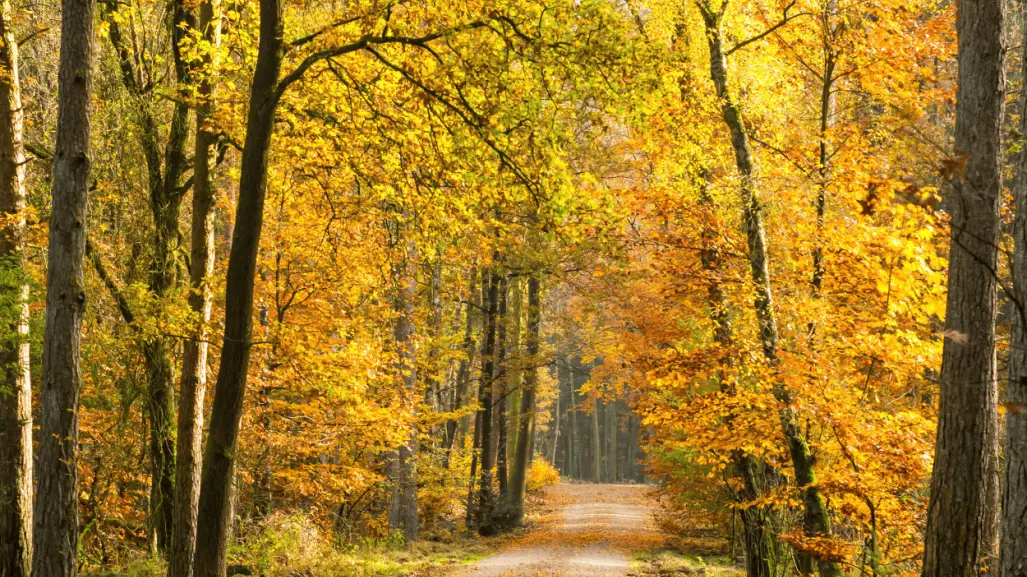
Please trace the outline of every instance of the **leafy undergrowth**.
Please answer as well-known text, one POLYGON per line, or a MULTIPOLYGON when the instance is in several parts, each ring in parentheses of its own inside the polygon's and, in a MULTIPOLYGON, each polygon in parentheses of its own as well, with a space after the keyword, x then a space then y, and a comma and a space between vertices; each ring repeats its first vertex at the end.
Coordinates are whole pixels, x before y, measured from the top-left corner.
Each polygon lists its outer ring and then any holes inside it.
POLYGON ((629 577, 742 577, 746 572, 727 557, 719 556, 704 557, 700 555, 687 553, 674 549, 664 549, 636 554, 629 577))

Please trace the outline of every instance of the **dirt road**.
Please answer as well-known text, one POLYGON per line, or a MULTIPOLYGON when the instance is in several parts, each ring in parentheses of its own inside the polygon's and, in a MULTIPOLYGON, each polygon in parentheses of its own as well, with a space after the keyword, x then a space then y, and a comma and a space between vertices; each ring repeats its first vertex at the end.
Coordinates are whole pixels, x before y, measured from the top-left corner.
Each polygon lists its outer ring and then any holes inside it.
POLYGON ((626 575, 633 553, 658 546, 665 537, 653 526, 652 513, 647 499, 648 487, 623 485, 560 484, 547 490, 546 503, 553 509, 534 529, 510 542, 500 553, 484 559, 458 573, 460 577, 486 577, 536 575, 558 575, 562 577, 591 576, 613 577, 626 575))

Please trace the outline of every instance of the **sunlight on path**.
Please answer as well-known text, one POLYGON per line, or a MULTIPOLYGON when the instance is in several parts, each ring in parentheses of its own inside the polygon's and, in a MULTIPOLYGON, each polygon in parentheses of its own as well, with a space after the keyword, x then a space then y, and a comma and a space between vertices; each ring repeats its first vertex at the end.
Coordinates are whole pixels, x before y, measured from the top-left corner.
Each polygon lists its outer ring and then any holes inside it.
POLYGON ((501 552, 458 572, 459 577, 489 577, 535 575, 550 575, 564 577, 592 576, 615 577, 627 574, 633 552, 655 547, 663 541, 664 535, 655 528, 647 495, 648 487, 632 485, 560 484, 547 490, 547 501, 554 506, 554 512, 542 520, 539 527, 515 539, 501 552))

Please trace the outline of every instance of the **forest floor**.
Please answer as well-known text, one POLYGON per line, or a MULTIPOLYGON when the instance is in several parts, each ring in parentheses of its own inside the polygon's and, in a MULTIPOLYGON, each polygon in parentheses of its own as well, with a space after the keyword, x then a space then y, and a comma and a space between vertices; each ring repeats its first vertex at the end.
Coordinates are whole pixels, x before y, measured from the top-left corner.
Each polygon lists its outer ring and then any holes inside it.
POLYGON ((670 548, 671 538, 656 526, 650 488, 640 485, 609 485, 562 483, 546 489, 542 502, 541 513, 526 531, 504 542, 497 553, 452 573, 452 577, 499 577, 529 575, 568 577, 585 577, 688 576, 733 577, 741 572, 729 565, 709 564, 700 558, 680 553, 670 548))

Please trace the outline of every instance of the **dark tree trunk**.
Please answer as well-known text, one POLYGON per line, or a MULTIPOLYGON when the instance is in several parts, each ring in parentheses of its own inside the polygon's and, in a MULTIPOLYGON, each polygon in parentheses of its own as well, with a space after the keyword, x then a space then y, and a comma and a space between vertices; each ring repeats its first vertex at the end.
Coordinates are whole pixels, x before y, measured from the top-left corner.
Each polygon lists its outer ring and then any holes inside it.
POLYGON ((508 279, 505 275, 500 282, 500 300, 498 314, 499 324, 497 330, 497 365, 498 377, 495 382, 497 400, 495 407, 498 428, 497 459, 497 473, 500 498, 503 503, 509 502, 508 452, 507 441, 508 436, 506 407, 508 391, 507 386, 510 371, 507 355, 507 329, 508 325, 507 310, 508 291, 509 285, 508 279))
POLYGON ((60 58, 58 81, 58 117, 52 181, 52 203, 47 261, 45 331, 44 335, 37 486, 34 513, 32 574, 41 577, 69 577, 75 575, 78 535, 77 417, 81 382, 80 361, 81 324, 85 305, 84 262, 88 216, 88 194, 90 170, 90 111, 95 2, 91 0, 65 0, 62 4, 60 58))
POLYGON ((22 103, 21 99, 17 42, 12 29, 10 1, 4 0, 0 8, 0 211, 7 226, 0 230, 0 270, 4 271, 1 301, 7 304, 3 312, 5 339, 0 345, 0 370, 3 374, 4 391, 0 391, 0 577, 28 577, 31 571, 32 557, 32 410, 28 330, 28 286, 24 270, 26 221, 25 168, 22 103))
POLYGON ((616 483, 618 479, 617 454, 618 434, 617 403, 615 398, 609 401, 606 405, 605 410, 606 423, 605 424, 605 435, 607 439, 606 454, 606 470, 607 482, 612 483, 616 483))
POLYGON ((602 471, 602 438, 600 434, 600 412, 601 406, 597 391, 593 391, 592 408, 590 417, 591 423, 591 434, 590 438, 592 451, 592 481, 596 483, 604 482, 602 471))
MULTIPOLYGON (((208 282, 214 267, 214 204, 212 153, 216 137, 210 129, 216 86, 207 76, 202 76, 198 90, 199 100, 196 117, 191 236, 190 284, 189 306, 198 318, 200 324, 193 335, 185 340, 183 349, 182 374, 178 407, 176 480, 171 551, 169 557, 169 577, 191 577, 197 527, 202 449, 203 413, 207 379, 208 333, 206 326, 210 319, 212 300, 208 282)), ((215 15, 213 0, 200 2, 198 27, 205 40, 215 47, 220 45, 220 15, 215 15)), ((213 68, 218 64, 206 57, 204 64, 213 68)))
MULTIPOLYGON (((1021 140, 1021 148, 1018 156, 1012 186, 1016 211, 1013 229, 1014 251, 1012 268, 1014 308, 1013 324, 1009 346, 1008 383, 1005 402, 1010 409, 1006 414, 1005 468, 1001 509, 1001 535, 999 573, 1000 577, 1019 577, 1027 574, 1027 149, 1021 140)), ((1027 91, 1020 90, 1020 135, 1022 140, 1027 129, 1027 91)), ((1027 79, 1027 26, 1020 37, 1023 44, 1022 78, 1027 79)))
POLYGON ((518 421, 519 427, 512 481, 512 506, 515 523, 523 522, 527 472, 530 466, 531 454, 530 446, 535 415, 535 404, 538 379, 538 358, 540 343, 540 284, 537 276, 533 275, 528 278, 528 308, 526 354, 522 384, 523 389, 520 402, 521 412, 518 421))
POLYGON ((215 391, 208 438, 203 460, 194 570, 194 577, 224 577, 226 570, 227 539, 230 527, 230 508, 231 485, 251 347, 254 284, 266 189, 268 157, 278 96, 277 87, 283 52, 282 0, 260 0, 260 32, 257 59, 251 90, 234 232, 227 273, 225 323, 222 352, 215 391))
POLYGON ((932 477, 923 562, 923 577, 967 577, 981 575, 995 567, 998 543, 998 481, 997 380, 995 340, 997 248, 1000 224, 999 207, 1002 185, 1002 131, 1005 84, 1003 70, 1005 6, 1002 0, 961 1, 957 4, 958 78, 955 139, 956 163, 966 163, 951 174, 952 189, 945 205, 952 219, 947 302, 940 389, 936 451, 932 477))
MULTIPOLYGON (((480 407, 479 412, 480 439, 481 447, 479 494, 476 514, 478 531, 483 534, 492 534, 495 529, 490 522, 495 502, 492 485, 492 469, 494 462, 491 439, 492 435, 492 424, 493 386, 495 378, 495 365, 497 346, 497 326, 499 286, 499 273, 493 269, 488 275, 488 305, 485 321, 484 347, 482 353, 482 368, 478 394, 480 407)), ((498 266, 499 258, 496 254, 493 259, 493 267, 498 266)))

